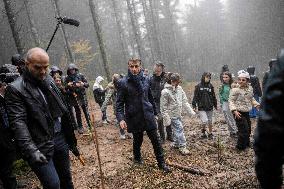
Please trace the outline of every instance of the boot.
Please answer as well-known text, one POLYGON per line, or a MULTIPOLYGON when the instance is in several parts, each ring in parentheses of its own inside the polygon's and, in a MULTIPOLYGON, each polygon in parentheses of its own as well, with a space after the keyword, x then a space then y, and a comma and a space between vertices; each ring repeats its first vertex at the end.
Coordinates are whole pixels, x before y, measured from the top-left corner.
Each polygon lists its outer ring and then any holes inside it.
POLYGON ((159 169, 163 171, 165 173, 170 173, 171 171, 169 167, 164 163, 160 163, 162 164, 158 164, 159 169))
POLYGON ((206 129, 202 129, 202 133, 201 138, 203 139, 207 138, 206 131, 206 129))
POLYGON ((169 125, 170 126, 166 126, 167 140, 173 142, 173 138, 171 126, 169 125))

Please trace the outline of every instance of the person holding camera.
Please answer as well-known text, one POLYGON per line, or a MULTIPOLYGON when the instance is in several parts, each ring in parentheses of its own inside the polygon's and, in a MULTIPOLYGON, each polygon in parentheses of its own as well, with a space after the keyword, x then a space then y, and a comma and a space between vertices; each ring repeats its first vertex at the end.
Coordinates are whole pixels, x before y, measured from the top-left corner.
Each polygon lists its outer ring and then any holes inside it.
POLYGON ((5 105, 4 94, 6 89, 7 83, 11 82, 12 81, 20 75, 14 75, 19 73, 12 72, 8 68, 13 67, 17 70, 16 66, 6 64, 2 66, 1 65, 0 72, 0 149, 1 153, 0 160, 0 179, 4 188, 5 189, 16 189, 18 185, 16 178, 17 177, 13 174, 12 167, 13 163, 16 159, 16 151, 12 136, 11 130, 9 126, 8 117, 5 105))
POLYGON ((23 74, 6 88, 5 97, 6 107, 10 126, 13 132, 16 144, 20 151, 23 157, 29 164, 31 168, 37 176, 44 188, 53 189, 60 189, 58 188, 70 189, 74 189, 70 168, 69 149, 74 153, 78 153, 77 143, 72 124, 71 117, 63 97, 60 91, 56 86, 50 75, 48 75, 49 57, 45 50, 38 48, 32 48, 27 53, 25 67, 23 74))
POLYGON ((91 125, 90 116, 88 110, 88 103, 87 99, 86 90, 89 86, 89 85, 84 75, 80 73, 78 67, 74 64, 69 64, 67 71, 67 76, 65 79, 65 83, 67 95, 67 98, 71 106, 75 108, 77 122, 78 128, 78 132, 82 135, 84 131, 82 123, 81 112, 80 107, 80 105, 84 113, 88 126, 89 130, 91 129, 91 125))

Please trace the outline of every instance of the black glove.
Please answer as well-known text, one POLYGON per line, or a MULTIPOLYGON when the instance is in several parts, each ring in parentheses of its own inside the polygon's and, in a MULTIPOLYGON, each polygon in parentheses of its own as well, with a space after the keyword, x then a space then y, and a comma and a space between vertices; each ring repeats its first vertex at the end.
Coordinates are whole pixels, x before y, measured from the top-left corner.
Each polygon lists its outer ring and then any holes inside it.
POLYGON ((48 162, 45 156, 38 150, 36 151, 31 155, 30 159, 30 163, 33 164, 47 164, 48 162))
POLYGON ((70 146, 70 150, 76 157, 80 156, 80 153, 77 147, 78 146, 72 146, 71 148, 70 146))

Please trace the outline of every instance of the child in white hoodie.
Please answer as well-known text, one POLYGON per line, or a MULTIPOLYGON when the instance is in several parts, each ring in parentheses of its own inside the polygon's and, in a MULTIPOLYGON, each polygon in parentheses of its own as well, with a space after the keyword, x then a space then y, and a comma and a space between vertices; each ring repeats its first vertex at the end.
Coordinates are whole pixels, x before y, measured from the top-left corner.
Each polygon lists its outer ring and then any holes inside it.
POLYGON ((179 85, 181 81, 180 79, 180 75, 178 73, 168 74, 169 80, 170 81, 166 83, 161 93, 160 105, 161 113, 163 117, 163 122, 165 126, 172 124, 171 125, 173 131, 174 147, 178 148, 181 154, 185 155, 189 154, 189 151, 186 147, 186 141, 184 133, 183 125, 181 119, 181 114, 183 109, 185 109, 189 115, 195 115, 195 113, 188 102, 188 100, 184 91, 180 85, 179 85))

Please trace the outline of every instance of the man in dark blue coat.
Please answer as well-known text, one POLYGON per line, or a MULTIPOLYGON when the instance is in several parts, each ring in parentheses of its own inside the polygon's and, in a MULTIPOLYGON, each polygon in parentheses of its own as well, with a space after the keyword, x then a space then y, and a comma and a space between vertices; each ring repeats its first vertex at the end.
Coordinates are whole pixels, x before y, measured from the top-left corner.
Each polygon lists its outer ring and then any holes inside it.
POLYGON ((149 78, 143 76, 143 72, 141 70, 141 60, 137 59, 130 59, 128 62, 128 75, 120 80, 117 93, 116 109, 116 113, 117 119, 122 129, 127 129, 129 133, 133 133, 133 146, 134 162, 142 165, 143 161, 141 155, 141 147, 143 140, 143 132, 146 131, 149 138, 153 146, 156 158, 159 168, 166 172, 170 171, 168 167, 166 166, 164 158, 163 151, 157 132, 157 127, 155 117, 156 113, 156 109, 154 104, 149 85, 149 78))

